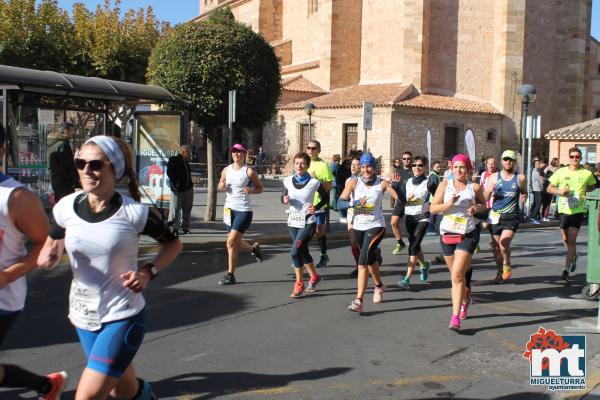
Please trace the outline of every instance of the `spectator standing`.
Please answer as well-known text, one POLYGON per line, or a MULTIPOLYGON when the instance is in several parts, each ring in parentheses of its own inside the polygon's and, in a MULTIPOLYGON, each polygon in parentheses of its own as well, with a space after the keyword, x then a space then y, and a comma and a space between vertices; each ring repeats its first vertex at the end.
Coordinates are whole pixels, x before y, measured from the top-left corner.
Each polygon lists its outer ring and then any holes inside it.
MULTIPOLYGON (((341 164, 338 170, 335 178, 336 188, 340 189, 336 191, 335 196, 336 206, 342 191, 345 186, 346 180, 352 175, 351 170, 352 159, 352 155, 348 154, 345 160, 341 164)), ((338 206, 338 211, 340 219, 340 223, 347 223, 347 215, 348 209, 340 209, 338 206)))
MULTIPOLYGON (((427 231, 426 236, 433 236, 437 235, 437 232, 439 227, 439 223, 441 220, 441 214, 430 214, 429 218, 429 222, 427 231)), ((442 171, 441 166, 441 161, 434 161, 430 172, 428 177, 433 177, 436 181, 436 185, 439 185, 443 178, 441 172, 442 171)), ((432 195, 429 200, 431 202, 433 197, 432 195)))
POLYGON ((255 166, 257 161, 257 157, 252 148, 248 148, 246 156, 246 165, 253 167, 255 166))
POLYGON ((62 122, 59 134, 51 134, 48 138, 48 163, 50 171, 51 184, 54 192, 55 202, 58 202, 62 197, 75 192, 75 188, 80 187, 78 175, 74 163, 74 155, 70 141, 73 137, 74 131, 74 125, 69 122, 62 122))
POLYGON ((190 223, 190 216, 193 203, 193 185, 191 175, 191 170, 189 162, 191 154, 190 146, 185 145, 180 147, 178 155, 169 158, 167 169, 167 175, 170 181, 171 194, 170 211, 170 223, 174 231, 179 232, 180 228, 182 234, 186 234, 190 233, 189 227, 190 223))
POLYGON ((542 192, 544 188, 544 183, 545 179, 542 175, 545 164, 538 159, 534 161, 534 167, 531 174, 531 188, 533 195, 534 199, 531 210, 530 218, 530 222, 534 224, 539 224, 541 219, 539 214, 542 206, 542 192))
POLYGON ((258 172, 261 177, 261 179, 264 179, 264 170, 267 159, 267 153, 263 150, 262 146, 259 146, 259 148, 257 156, 257 164, 258 172))
MULTIPOLYGON (((341 156, 338 154, 334 154, 332 157, 332 161, 329 165, 331 172, 333 176, 332 189, 332 196, 330 196, 330 207, 335 210, 337 210, 337 200, 339 196, 336 189, 337 187, 337 175, 339 171, 340 167, 341 156)), ((344 189, 340 186, 340 192, 344 189)))

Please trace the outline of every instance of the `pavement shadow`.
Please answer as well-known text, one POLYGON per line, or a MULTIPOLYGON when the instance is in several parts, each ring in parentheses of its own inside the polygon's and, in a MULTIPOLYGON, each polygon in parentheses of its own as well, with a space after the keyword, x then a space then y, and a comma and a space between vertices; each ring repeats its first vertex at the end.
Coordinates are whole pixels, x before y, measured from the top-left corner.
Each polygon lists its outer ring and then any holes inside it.
POLYGON ((353 369, 348 367, 335 367, 290 374, 284 374, 276 375, 234 371, 228 372, 198 372, 179 375, 159 381, 152 382, 153 391, 162 397, 186 395, 186 399, 195 400, 204 400, 213 399, 223 395, 242 394, 246 392, 282 388, 296 381, 311 381, 343 375, 353 369), (198 395, 189 395, 194 392, 198 395))

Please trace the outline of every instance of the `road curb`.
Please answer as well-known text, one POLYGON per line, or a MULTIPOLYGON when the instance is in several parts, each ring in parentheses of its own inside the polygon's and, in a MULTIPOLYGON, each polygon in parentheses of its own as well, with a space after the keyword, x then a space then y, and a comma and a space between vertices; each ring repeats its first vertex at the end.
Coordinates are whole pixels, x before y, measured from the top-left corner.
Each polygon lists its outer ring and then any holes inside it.
MULTIPOLYGON (((183 251, 195 251, 213 249, 226 249, 226 243, 224 239, 212 240, 200 242, 183 242, 183 251)), ((288 233, 272 235, 267 234, 251 238, 262 244, 267 245, 290 243, 290 237, 288 233)), ((551 222, 537 225, 538 224, 525 223, 519 225, 521 229, 556 227, 559 227, 559 222, 551 222)), ((141 245, 139 249, 139 254, 144 254, 157 253, 161 247, 157 244, 153 244, 149 245, 141 245)), ((327 233, 328 240, 342 240, 348 238, 348 233, 344 231, 336 232, 327 233)), ((394 236, 390 228, 386 232, 386 238, 393 237, 394 236)))

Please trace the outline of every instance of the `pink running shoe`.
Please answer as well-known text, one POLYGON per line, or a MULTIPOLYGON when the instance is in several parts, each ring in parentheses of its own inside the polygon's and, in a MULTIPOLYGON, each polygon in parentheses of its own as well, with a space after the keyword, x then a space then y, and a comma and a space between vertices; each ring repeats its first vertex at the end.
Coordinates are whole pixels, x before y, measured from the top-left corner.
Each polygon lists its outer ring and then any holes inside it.
POLYGON ((450 321, 449 328, 450 330, 459 331, 461 327, 460 326, 460 321, 459 316, 453 315, 452 316, 450 321))
POLYGON ((363 311, 362 301, 358 299, 356 299, 352 301, 352 303, 348 306, 348 310, 350 311, 357 312, 359 313, 363 311))
POLYGON ((373 298, 373 302, 376 303, 381 303, 384 290, 384 287, 382 283, 381 287, 379 287, 375 286, 374 291, 373 298))
POLYGON ((48 374, 47 377, 52 385, 52 389, 46 394, 40 397, 41 400, 60 400, 61 393, 63 392, 67 385, 68 381, 68 374, 64 371, 60 371, 62 372, 48 374))
POLYGON ((293 291, 290 296, 292 298, 297 298, 301 297, 305 289, 305 287, 303 281, 296 281, 294 287, 293 291))

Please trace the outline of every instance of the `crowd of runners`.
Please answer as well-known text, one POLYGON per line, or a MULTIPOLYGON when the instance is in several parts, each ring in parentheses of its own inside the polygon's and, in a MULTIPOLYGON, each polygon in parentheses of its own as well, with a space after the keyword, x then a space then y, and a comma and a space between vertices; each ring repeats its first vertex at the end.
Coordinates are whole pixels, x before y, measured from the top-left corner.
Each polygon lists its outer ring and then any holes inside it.
MULTIPOLYGON (((182 247, 181 242, 156 209, 141 204, 130 147, 119 139, 97 135, 84 143, 74 161, 83 189, 64 197, 54 206, 49 224, 40 200, 13 178, 0 174, 0 345, 23 309, 26 295, 25 275, 36 267, 51 269, 59 263, 64 251, 68 253, 73 275, 69 296, 69 318, 78 336, 86 358, 86 364, 77 386, 76 399, 155 399, 149 383, 137 378, 132 362, 143 340, 146 326, 144 290, 156 276, 176 258, 182 247), (139 234, 148 235, 160 243, 160 250, 151 262, 138 266, 139 234), (120 194, 115 188, 122 179, 128 183, 129 195, 120 194)), ((347 309, 353 312, 363 312, 369 277, 373 280, 373 303, 382 303, 385 287, 379 271, 383 259, 379 245, 387 232, 383 209, 385 192, 389 193, 393 209, 391 219, 392 231, 397 241, 391 255, 399 255, 407 247, 408 258, 405 272, 397 284, 401 288, 410 290, 410 280, 417 267, 420 281, 428 281, 430 264, 420 245, 428 232, 439 233, 442 258, 450 272, 452 306, 449 329, 460 330, 471 302, 472 257, 478 251, 481 234, 488 230, 498 271, 494 282, 501 284, 511 278, 511 243, 519 226, 520 205, 528 195, 526 177, 517 170, 515 151, 507 150, 501 154, 501 168, 496 170, 495 159, 490 158, 479 182, 473 181, 473 164, 467 155, 457 154, 448 162, 448 169, 442 176, 440 162, 434 162, 430 172, 427 157, 406 152, 395 161, 388 180, 378 173, 380 165, 372 154, 357 152, 350 161, 351 175, 337 185, 336 206, 348 225, 349 243, 355 262, 351 275, 357 279, 357 290, 347 309), (402 240, 401 225, 403 221, 409 245, 402 240)), ((314 140, 291 159, 293 174, 283 180, 281 202, 287 209, 287 224, 291 240, 290 253, 295 280, 290 297, 297 298, 315 290, 322 279, 319 271, 328 264, 325 218, 334 179, 328 164, 320 158, 321 144, 314 140), (313 237, 317 238, 320 254, 317 265, 310 254, 309 245, 313 237), (305 269, 310 277, 305 285, 305 269)), ((250 253, 261 263, 263 258, 259 242, 247 243, 242 239, 253 218, 251 196, 262 194, 263 189, 258 173, 245 163, 247 150, 243 144, 235 144, 231 149, 233 163, 222 170, 218 190, 226 192, 224 222, 227 228, 227 273, 219 282, 220 286, 236 284, 235 271, 240 251, 250 253)), ((567 252, 561 278, 567 280, 577 265, 576 238, 583 220, 586 193, 594 189, 596 182, 591 173, 580 166, 581 150, 571 147, 569 165, 555 171, 549 179, 547 193, 557 197, 562 239, 567 252)), ((22 387, 36 390, 44 400, 59 399, 68 379, 65 371, 41 376, 14 365, 0 364, 0 387, 22 387)), ((4 143, 4 130, 0 128, 0 143, 4 143)))

